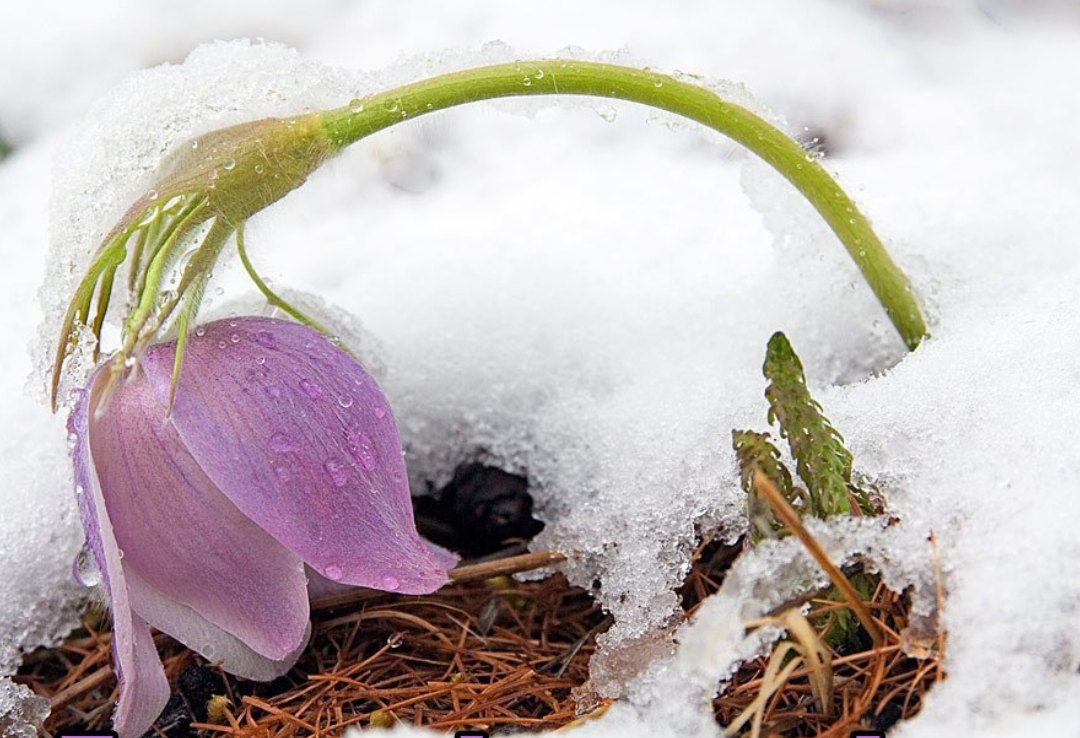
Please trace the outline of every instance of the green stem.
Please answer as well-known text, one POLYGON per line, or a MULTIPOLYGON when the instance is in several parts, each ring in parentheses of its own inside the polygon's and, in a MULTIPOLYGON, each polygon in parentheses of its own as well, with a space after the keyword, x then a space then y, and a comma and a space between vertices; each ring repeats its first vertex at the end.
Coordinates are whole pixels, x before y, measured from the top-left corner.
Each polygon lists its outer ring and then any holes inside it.
POLYGON ((862 213, 824 168, 787 135, 751 111, 723 99, 710 89, 650 71, 593 62, 550 59, 494 65, 438 76, 354 101, 349 106, 324 112, 320 117, 333 147, 338 150, 389 126, 435 111, 477 101, 514 96, 568 94, 619 99, 669 111, 708 126, 747 147, 790 181, 819 212, 847 249, 909 349, 915 349, 928 332, 906 277, 892 260, 862 213))

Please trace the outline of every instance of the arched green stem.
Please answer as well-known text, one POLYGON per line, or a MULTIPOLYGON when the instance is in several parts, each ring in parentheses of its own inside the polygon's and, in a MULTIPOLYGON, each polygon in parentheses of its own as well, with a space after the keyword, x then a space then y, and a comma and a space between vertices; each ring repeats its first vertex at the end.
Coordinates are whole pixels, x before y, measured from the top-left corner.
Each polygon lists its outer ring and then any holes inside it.
POLYGON ((527 95, 581 95, 625 100, 668 111, 710 127, 748 148, 792 183, 817 210, 847 249, 909 349, 914 349, 926 335, 926 325, 906 277, 894 263, 862 213, 826 170, 787 135, 751 111, 725 100, 707 88, 655 72, 602 63, 549 59, 487 66, 439 76, 370 96, 319 115, 333 148, 339 150, 386 127, 432 112, 480 100, 527 95))

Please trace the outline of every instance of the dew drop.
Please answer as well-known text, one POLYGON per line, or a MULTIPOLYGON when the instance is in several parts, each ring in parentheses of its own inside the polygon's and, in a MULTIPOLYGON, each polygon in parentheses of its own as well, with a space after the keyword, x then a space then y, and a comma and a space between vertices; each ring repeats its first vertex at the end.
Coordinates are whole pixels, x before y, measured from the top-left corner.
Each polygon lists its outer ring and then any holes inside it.
POLYGON ((342 569, 338 566, 334 565, 326 566, 324 573, 326 577, 334 581, 339 581, 343 575, 342 569))
POLYGON ((310 399, 314 400, 319 398, 322 393, 322 389, 318 383, 306 378, 300 381, 299 385, 304 394, 310 399))
POLYGON ((340 407, 344 408, 348 408, 352 406, 354 401, 352 397, 348 395, 339 396, 337 401, 340 407))
POLYGON ((224 340, 218 342, 218 349, 222 349, 226 348, 227 344, 224 340))
POLYGON ((254 167, 254 173, 262 175, 265 171, 265 166, 261 164, 256 164, 254 167))
POLYGON ((289 434, 283 431, 277 431, 270 436, 269 443, 272 450, 279 453, 284 453, 294 451, 297 446, 295 439, 289 434))
POLYGON ((344 462, 337 458, 332 457, 324 463, 324 470, 327 476, 334 485, 338 487, 344 487, 348 481, 348 473, 344 462))
POLYGON ((364 104, 359 98, 355 98, 349 102, 349 109, 351 113, 356 114, 361 113, 364 109, 364 104))
POLYGON ((534 74, 533 77, 538 80, 543 78, 545 73, 542 69, 537 69, 534 74))
POLYGON ((234 320, 230 320, 229 322, 229 326, 234 328, 238 326, 238 321, 234 320))
POLYGON ((231 335, 230 339, 232 343, 238 343, 240 340, 240 336, 235 333, 231 335))
POLYGON ((397 112, 400 106, 400 101, 395 98, 387 100, 384 104, 384 109, 389 112, 397 112))
POLYGON ((387 575, 382 577, 380 584, 382 589, 389 591, 395 591, 400 588, 400 581, 395 577, 391 575, 387 575))
POLYGON ((377 405, 373 411, 374 416, 378 419, 383 419, 387 414, 387 409, 381 405, 377 405))
POLYGON ((266 361, 266 357, 261 356, 256 357, 255 362, 257 365, 264 365, 266 361))
POLYGON ((160 196, 156 189, 152 189, 147 192, 147 198, 150 200, 155 200, 160 196))
POLYGON ((346 433, 347 444, 351 454, 361 465, 364 469, 370 472, 377 471, 379 464, 379 460, 374 441, 372 437, 356 426, 349 428, 346 433))
POLYGON ((200 326, 195 329, 195 335, 198 337, 202 337, 205 335, 206 331, 205 327, 200 326))
POLYGON ((92 553, 89 548, 84 546, 80 551, 76 557, 73 568, 73 573, 76 580, 79 584, 85 587, 94 587, 101 583, 101 577, 92 553))
POLYGON ((658 88, 662 87, 664 83, 661 79, 654 79, 653 83, 654 87, 658 88))
POLYGON ((236 160, 232 158, 228 158, 223 161, 222 166, 225 170, 230 171, 235 168, 236 164, 236 160))
POLYGON ((272 348, 276 347, 276 338, 270 331, 257 331, 254 337, 256 342, 265 348, 272 348))
POLYGON ((522 85, 527 87, 532 85, 532 78, 526 76, 522 80, 522 85))

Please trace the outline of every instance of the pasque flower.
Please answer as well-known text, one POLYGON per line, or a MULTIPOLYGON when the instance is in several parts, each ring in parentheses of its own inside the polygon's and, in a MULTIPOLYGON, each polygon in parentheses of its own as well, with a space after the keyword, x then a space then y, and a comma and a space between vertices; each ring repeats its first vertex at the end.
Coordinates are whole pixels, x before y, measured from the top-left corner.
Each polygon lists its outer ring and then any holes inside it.
POLYGON ((69 420, 87 555, 97 566, 112 610, 113 655, 120 691, 113 725, 122 738, 132 738, 149 728, 169 697, 169 688, 150 633, 150 625, 170 634, 234 674, 262 680, 278 677, 294 663, 309 636, 309 579, 409 593, 429 593, 443 584, 456 557, 421 540, 415 529, 399 435, 386 399, 370 375, 350 356, 313 329, 299 324, 264 318, 240 318, 212 323, 196 331, 188 345, 171 410, 167 407, 176 343, 152 345, 125 377, 117 375, 114 362, 107 362, 92 375, 69 420))

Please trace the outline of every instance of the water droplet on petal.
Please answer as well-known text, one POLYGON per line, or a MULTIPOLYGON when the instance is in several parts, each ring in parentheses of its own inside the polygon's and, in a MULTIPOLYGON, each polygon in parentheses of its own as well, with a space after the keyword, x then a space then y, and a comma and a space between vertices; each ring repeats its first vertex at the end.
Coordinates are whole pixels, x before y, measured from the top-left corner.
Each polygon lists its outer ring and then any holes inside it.
POLYGON ((361 465, 364 469, 370 472, 377 471, 379 464, 379 460, 374 441, 372 437, 358 427, 350 427, 346 434, 347 445, 352 455, 361 465))
POLYGON ((321 396, 322 392, 320 385, 313 381, 305 378, 300 381, 300 387, 303 392, 308 398, 313 400, 317 399, 321 396))
POLYGON ((341 459, 335 458, 330 458, 324 464, 324 469, 327 476, 334 485, 338 487, 344 487, 348 481, 348 472, 345 464, 341 459))
POLYGON ((326 577, 334 581, 339 581, 343 575, 342 569, 338 566, 334 565, 326 566, 325 572, 326 577))
POLYGON ((361 113, 364 109, 364 103, 359 99, 357 98, 350 101, 349 105, 349 109, 351 113, 356 114, 361 113))
POLYGON ((397 99, 388 99, 384 104, 384 108, 389 112, 396 112, 399 108, 401 102, 397 99))
POLYGON ((222 165, 225 170, 230 170, 235 169, 236 163, 235 159, 228 158, 223 161, 222 165))
POLYGON ((206 331, 205 327, 201 326, 200 326, 195 329, 195 335, 199 337, 205 336, 206 332, 206 331))
POLYGON ((378 419, 383 419, 387 414, 387 409, 381 405, 377 405, 373 411, 374 416, 378 419))
POLYGON ((382 577, 380 584, 381 588, 388 591, 395 591, 401 587, 400 583, 398 579, 390 574, 382 577))
POLYGON ((279 453, 284 453, 293 451, 298 447, 295 440, 289 433, 282 431, 274 432, 270 437, 269 444, 272 450, 279 453))
POLYGON ((348 408, 352 406, 354 401, 352 397, 348 395, 345 395, 338 397, 338 403, 340 407, 344 408, 348 408))
POLYGON ((88 547, 84 546, 77 556, 74 563, 73 570, 74 577, 78 583, 85 587, 94 587, 101 583, 101 576, 96 564, 92 553, 88 547))
POLYGON ((260 357, 256 357, 255 361, 257 365, 264 365, 266 361, 266 358, 262 356, 258 356, 260 357))
POLYGON ((232 343, 238 343, 240 340, 240 336, 235 333, 231 335, 230 339, 232 343))
POLYGON ((222 340, 218 342, 218 347, 219 349, 223 349, 227 346, 226 342, 222 340))

